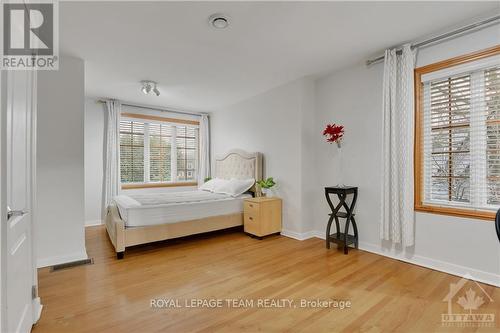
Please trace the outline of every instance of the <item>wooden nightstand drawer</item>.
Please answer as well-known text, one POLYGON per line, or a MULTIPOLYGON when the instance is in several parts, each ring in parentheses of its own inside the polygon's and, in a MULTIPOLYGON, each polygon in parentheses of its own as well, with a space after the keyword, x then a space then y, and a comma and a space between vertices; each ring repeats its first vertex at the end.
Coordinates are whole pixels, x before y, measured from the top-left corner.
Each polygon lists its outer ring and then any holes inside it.
POLYGON ((255 235, 259 235, 260 233, 260 223, 259 218, 260 217, 246 214, 244 216, 244 231, 255 235))
POLYGON ((245 201, 244 204, 244 213, 246 214, 259 215, 260 211, 260 204, 258 203, 247 201, 245 201))
POLYGON ((281 224, 282 214, 281 210, 282 202, 280 198, 274 198, 261 197, 257 198, 246 199, 244 203, 244 228, 245 232, 261 237, 275 233, 281 232, 281 224))

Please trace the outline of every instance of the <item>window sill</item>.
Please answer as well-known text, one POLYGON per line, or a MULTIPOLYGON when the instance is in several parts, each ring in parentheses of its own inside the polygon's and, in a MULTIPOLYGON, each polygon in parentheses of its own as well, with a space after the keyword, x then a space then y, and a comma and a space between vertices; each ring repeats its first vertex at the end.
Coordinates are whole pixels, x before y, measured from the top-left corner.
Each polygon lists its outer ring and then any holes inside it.
POLYGON ((122 184, 121 187, 122 190, 131 189, 138 189, 153 188, 174 187, 199 186, 197 182, 178 182, 174 183, 151 183, 129 184, 122 184))
POLYGON ((489 221, 494 221, 496 213, 493 211, 485 211, 469 209, 458 208, 452 207, 444 207, 438 206, 426 205, 420 204, 422 205, 415 205, 415 211, 420 212, 424 212, 428 213, 445 215, 452 216, 467 218, 472 218, 489 221))

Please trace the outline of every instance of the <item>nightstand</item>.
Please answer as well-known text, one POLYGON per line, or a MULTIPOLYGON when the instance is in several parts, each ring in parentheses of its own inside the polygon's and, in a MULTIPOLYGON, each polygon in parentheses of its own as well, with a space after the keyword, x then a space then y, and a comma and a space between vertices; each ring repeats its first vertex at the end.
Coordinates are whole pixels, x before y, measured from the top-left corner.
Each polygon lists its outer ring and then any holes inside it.
POLYGON ((260 237, 281 232, 282 216, 282 201, 280 198, 272 197, 258 197, 254 198, 245 199, 244 204, 244 232, 260 237))

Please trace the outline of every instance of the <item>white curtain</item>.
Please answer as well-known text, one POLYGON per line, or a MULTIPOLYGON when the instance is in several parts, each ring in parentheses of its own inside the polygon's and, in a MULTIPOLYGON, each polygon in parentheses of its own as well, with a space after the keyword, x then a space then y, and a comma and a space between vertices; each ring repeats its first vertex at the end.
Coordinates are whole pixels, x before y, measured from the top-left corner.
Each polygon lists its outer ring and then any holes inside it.
POLYGON ((120 102, 115 100, 106 101, 106 112, 107 124, 105 136, 105 145, 106 149, 105 153, 104 188, 103 202, 104 208, 103 212, 106 213, 106 208, 112 201, 113 197, 119 194, 120 190, 120 156, 119 131, 121 108, 120 102))
POLYGON ((209 122, 209 118, 207 114, 201 115, 199 131, 199 135, 200 159, 199 164, 198 183, 200 187, 203 184, 205 179, 210 176, 210 141, 209 122))
POLYGON ((414 81, 415 53, 409 45, 405 45, 401 54, 397 54, 395 49, 385 51, 383 85, 383 133, 382 159, 383 163, 382 212, 380 235, 381 239, 388 240, 406 247, 414 245, 414 172, 413 157, 414 135, 414 81))

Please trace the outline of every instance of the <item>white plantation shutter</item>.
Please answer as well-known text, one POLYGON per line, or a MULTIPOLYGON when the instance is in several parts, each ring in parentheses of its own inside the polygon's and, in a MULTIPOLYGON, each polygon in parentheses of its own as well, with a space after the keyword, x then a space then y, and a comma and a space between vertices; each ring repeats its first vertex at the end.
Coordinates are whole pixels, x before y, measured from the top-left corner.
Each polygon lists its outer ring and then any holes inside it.
POLYGON ((481 210, 497 209, 500 205, 500 63, 488 59, 488 61, 475 63, 422 77, 423 87, 422 99, 424 111, 423 137, 424 165, 423 171, 424 187, 424 204, 462 207, 481 210))
POLYGON ((122 118, 120 123, 121 183, 154 183, 192 181, 197 181, 198 157, 198 126, 183 125, 167 122, 154 121, 143 119, 122 118))

